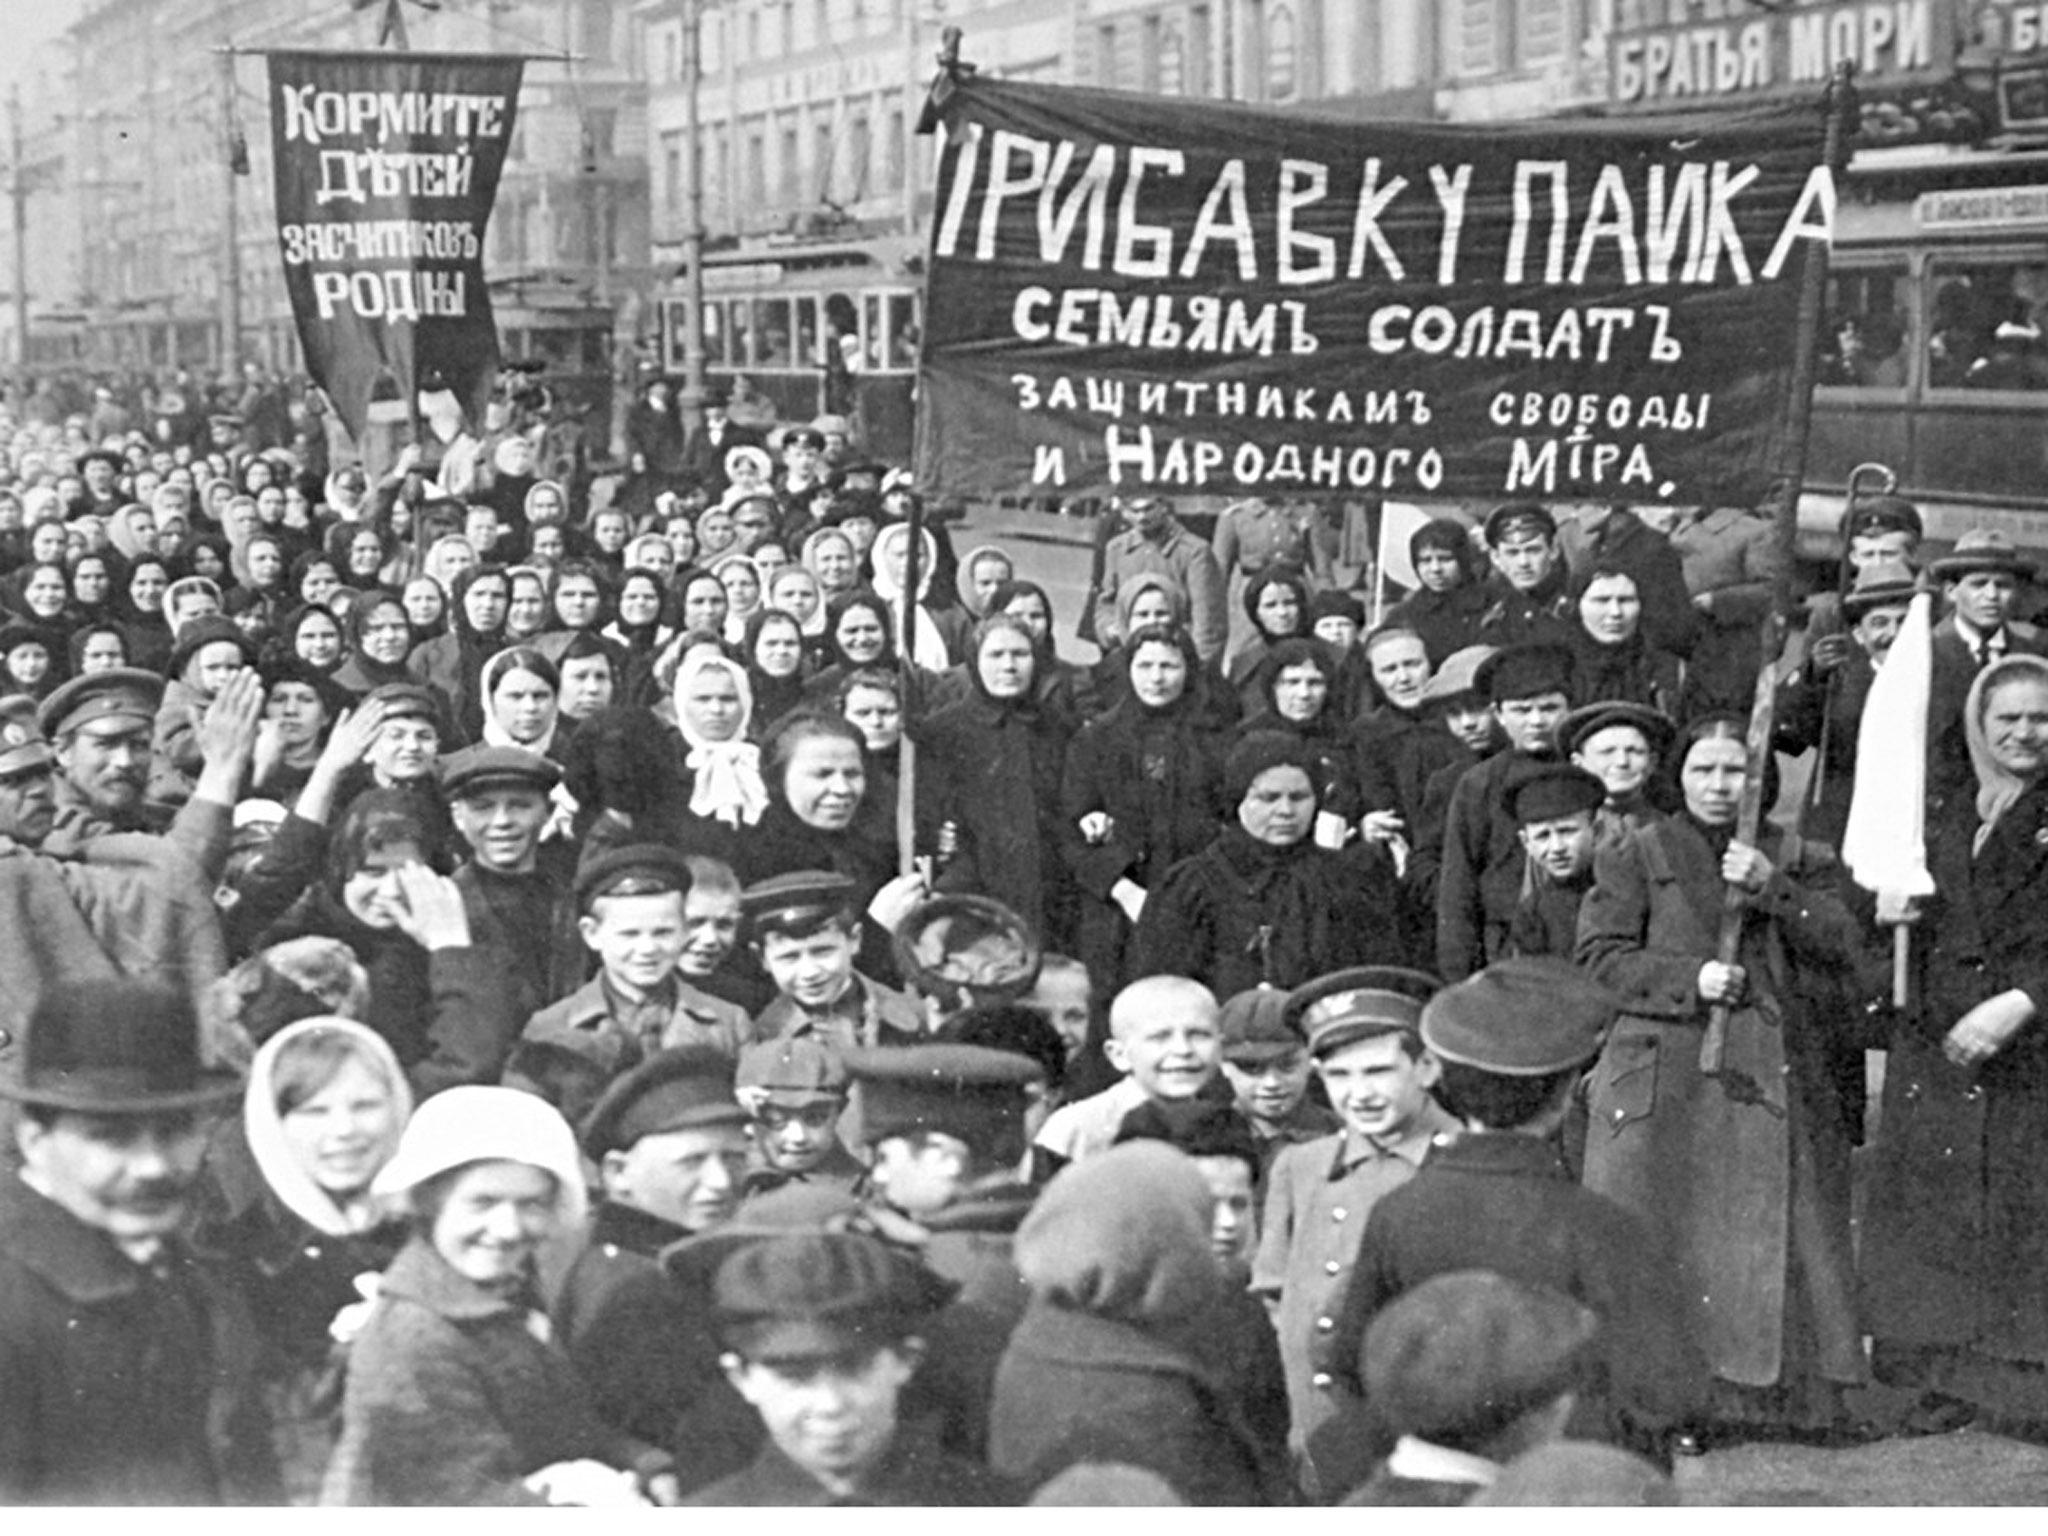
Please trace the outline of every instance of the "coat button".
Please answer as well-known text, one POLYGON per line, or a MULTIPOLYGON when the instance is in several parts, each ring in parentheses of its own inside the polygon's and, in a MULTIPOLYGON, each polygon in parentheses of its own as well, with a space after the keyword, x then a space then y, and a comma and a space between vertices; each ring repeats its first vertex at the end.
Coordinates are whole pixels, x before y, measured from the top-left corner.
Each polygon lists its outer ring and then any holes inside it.
POLYGON ((1333 1208, 1331 1212, 1332 1220, 1335 1222, 1340 1223, 1346 1220, 1348 1213, 1345 1207, 1339 1206, 1333 1208))
POLYGON ((1979 1086, 1973 1086, 1965 1092, 1964 1097, 1966 1101, 1975 1102, 1982 1097, 1982 1091, 1979 1086))
POLYGON ((1343 1267, 1340 1261, 1334 1260, 1326 1261, 1325 1268, 1326 1273, 1333 1276, 1339 1273, 1343 1267))
POLYGON ((1334 1319, 1328 1316, 1321 1316, 1316 1319, 1315 1327, 1318 1332, 1328 1333, 1334 1330, 1334 1319))
POLYGON ((1329 1389, 1333 1384, 1333 1378, 1329 1372, 1316 1372, 1311 1379, 1312 1385, 1320 1389, 1329 1389))

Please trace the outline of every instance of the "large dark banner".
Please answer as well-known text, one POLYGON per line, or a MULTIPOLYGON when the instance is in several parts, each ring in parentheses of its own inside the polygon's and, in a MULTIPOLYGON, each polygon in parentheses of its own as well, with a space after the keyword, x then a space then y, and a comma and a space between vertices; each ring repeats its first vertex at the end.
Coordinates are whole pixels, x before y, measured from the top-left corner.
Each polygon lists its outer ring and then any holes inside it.
POLYGON ((1442 126, 1372 123, 966 77, 944 101, 918 402, 918 480, 948 493, 1081 492, 1142 486, 1185 493, 1503 498, 1512 494, 1646 502, 1755 495, 1765 488, 1786 411, 1801 266, 1826 246, 1834 210, 1820 103, 1703 117, 1442 126))
POLYGON ((378 375, 389 371, 409 408, 420 380, 439 375, 478 421, 500 360, 482 262, 484 235, 512 131, 523 66, 520 59, 481 55, 278 53, 268 59, 279 237, 286 281, 310 374, 331 397, 351 433, 360 438, 378 375))

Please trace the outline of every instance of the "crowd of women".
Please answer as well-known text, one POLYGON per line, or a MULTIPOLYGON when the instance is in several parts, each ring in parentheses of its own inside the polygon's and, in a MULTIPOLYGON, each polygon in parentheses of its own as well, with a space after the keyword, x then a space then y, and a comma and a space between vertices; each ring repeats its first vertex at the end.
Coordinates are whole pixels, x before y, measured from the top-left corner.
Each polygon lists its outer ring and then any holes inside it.
MULTIPOLYGON (((562 766, 546 835, 566 897, 576 864, 623 843, 656 842, 731 865, 742 884, 805 869, 848 876, 861 908, 893 881, 906 843, 933 887, 996 899, 1086 970, 1098 1008, 1136 977, 1193 977, 1222 999, 1367 963, 1443 969, 1446 902, 1505 870, 1508 903, 1475 961, 1551 946, 1612 988, 1619 1015, 1568 1141, 1586 1182, 1643 1214, 1673 1249, 1718 1394, 1702 1424, 1837 1434, 1854 1421, 1872 1333, 1880 1372, 1928 1427, 1994 1407, 2015 1424, 2048 1419, 2048 1321, 2025 1263, 2048 1221, 2032 1183, 2048 948, 2010 921, 2042 885, 2048 806, 2048 662, 2011 654, 1976 675, 1963 710, 1979 793, 1932 809, 1937 895, 1925 912, 1918 1003, 1894 1018, 1862 975, 1878 932, 1823 846, 1773 829, 1753 846, 1733 839, 1748 760, 1710 653, 1732 586, 1670 589, 1689 560, 1617 511, 1571 565, 1550 512, 1526 503, 1423 527, 1410 550, 1420 588, 1378 623, 1309 543, 1275 556, 1227 514, 1215 546, 1233 605, 1225 650, 1203 654, 1183 579, 1113 554, 1096 659, 1061 655, 1072 622, 998 544, 957 549, 943 520, 914 533, 910 481, 801 429, 776 448, 734 446, 714 482, 561 484, 535 476, 531 444, 507 435, 456 497, 409 451, 377 482, 348 467, 315 479, 287 452, 165 450, 140 437, 95 444, 76 425, 15 435, 0 480, 0 692, 41 699, 75 676, 135 667, 164 677, 149 797, 166 810, 193 792, 196 723, 236 669, 253 666, 268 697, 238 820, 256 841, 290 809, 332 830, 303 891, 227 918, 233 959, 294 939, 340 940, 370 979, 353 1029, 270 1036, 249 1073, 245 1154, 222 1171, 215 1233, 244 1246, 297 1393, 331 1393, 327 1332, 355 1274, 388 1266, 404 1237, 368 1192, 410 1111, 428 1019, 461 1006, 462 978, 433 960, 434 891, 407 886, 404 922, 381 919, 385 851, 399 841, 445 872, 459 849, 433 764, 466 744, 521 749, 562 766), (1458 789, 1495 766, 1567 757, 1591 777, 1584 858, 1544 863, 1515 815, 1511 772, 1462 812, 1458 789), (1863 1050, 1889 1044, 1894 1060, 1878 1134, 1879 1190, 1860 1268, 1850 1240, 1850 1148, 1864 1136, 1863 1050), (1717 957, 1727 889, 1746 913, 1735 962, 1717 957), (1724 1062, 1703 1066, 1699 1039, 1718 1010, 1724 1062), (336 1153, 311 1128, 322 1119, 354 1126, 336 1153), (1545 900, 1571 886, 1562 929, 1545 900)), ((532 1010, 562 1000, 586 973, 537 953, 518 957, 532 1010)), ((726 935, 724 992, 752 1013, 766 997, 726 935)), ((862 973, 894 980, 887 944, 867 935, 862 973)), ((1162 535, 1155 506, 1129 518, 1140 541, 1162 535)), ((451 1080, 496 1082, 502 1053, 451 1080)))

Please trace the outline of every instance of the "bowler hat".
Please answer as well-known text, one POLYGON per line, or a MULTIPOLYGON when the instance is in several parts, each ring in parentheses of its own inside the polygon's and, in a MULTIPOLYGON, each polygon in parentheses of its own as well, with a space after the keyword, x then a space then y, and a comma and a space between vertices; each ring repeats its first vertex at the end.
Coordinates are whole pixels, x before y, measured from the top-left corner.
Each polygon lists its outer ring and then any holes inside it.
POLYGON ((209 1069, 201 1060, 197 1020, 190 1000, 169 988, 125 976, 52 985, 38 1000, 29 1019, 19 1071, 0 1081, 0 1097, 47 1108, 98 1114, 148 1114, 200 1108, 229 1101, 238 1095, 242 1084, 234 1074, 209 1069))
POLYGON ((1943 581, 1958 580, 1967 575, 1983 572, 2001 572, 2012 575, 2020 581, 2031 581, 2035 575, 2035 565, 2019 553, 2009 536, 1997 529, 1978 529, 1966 533, 1957 541, 1951 554, 1932 562, 1929 569, 1935 579, 1943 581))

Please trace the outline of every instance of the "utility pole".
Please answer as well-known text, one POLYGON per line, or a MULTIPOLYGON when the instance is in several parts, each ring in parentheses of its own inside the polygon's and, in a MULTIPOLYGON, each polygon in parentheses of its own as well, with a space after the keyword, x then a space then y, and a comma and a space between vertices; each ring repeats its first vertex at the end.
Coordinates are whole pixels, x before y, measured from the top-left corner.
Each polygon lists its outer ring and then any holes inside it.
POLYGON ((221 290, 221 372, 231 380, 239 374, 243 350, 241 320, 241 273, 238 234, 238 194, 235 144, 237 136, 234 53, 224 51, 220 56, 223 141, 221 160, 224 198, 223 267, 221 290))
POLYGON ((10 89, 8 103, 10 146, 10 195, 12 206, 13 255, 13 299, 16 348, 14 362, 15 405, 18 412, 29 396, 29 316, 26 249, 27 227, 26 208, 28 192, 22 136, 22 111, 19 90, 18 86, 10 89))
POLYGON ((701 67, 704 0, 683 0, 683 63, 686 105, 684 178, 685 204, 684 250, 685 254, 684 381, 679 400, 684 427, 692 432, 702 425, 706 389, 703 320, 703 262, 705 241, 701 155, 701 67))

